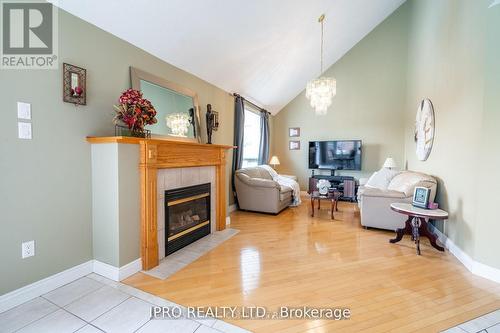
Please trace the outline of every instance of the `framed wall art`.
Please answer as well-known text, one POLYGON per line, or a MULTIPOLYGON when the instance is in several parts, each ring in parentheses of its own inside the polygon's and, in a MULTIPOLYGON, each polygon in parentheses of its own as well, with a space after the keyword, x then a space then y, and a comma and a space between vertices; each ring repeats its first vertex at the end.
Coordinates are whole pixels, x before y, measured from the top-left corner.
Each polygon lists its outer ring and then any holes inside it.
POLYGON ((63 101, 77 105, 86 105, 86 70, 80 67, 64 63, 63 66, 63 101))
POLYGON ((289 137, 300 137, 300 128, 298 127, 292 127, 294 128, 289 128, 289 137))
POLYGON ((289 141, 289 150, 300 150, 300 141, 292 140, 293 141, 289 141))

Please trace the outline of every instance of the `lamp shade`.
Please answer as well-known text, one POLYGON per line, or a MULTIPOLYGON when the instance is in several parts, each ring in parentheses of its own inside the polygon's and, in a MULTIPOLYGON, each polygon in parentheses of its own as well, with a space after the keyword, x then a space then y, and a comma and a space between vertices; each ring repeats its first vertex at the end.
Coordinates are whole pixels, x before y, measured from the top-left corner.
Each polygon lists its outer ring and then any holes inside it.
POLYGON ((390 168, 388 169, 396 168, 397 166, 397 165, 393 158, 390 157, 386 159, 384 163, 383 168, 390 168))
POLYGON ((280 162, 277 156, 272 156, 269 162, 270 165, 280 165, 280 162))

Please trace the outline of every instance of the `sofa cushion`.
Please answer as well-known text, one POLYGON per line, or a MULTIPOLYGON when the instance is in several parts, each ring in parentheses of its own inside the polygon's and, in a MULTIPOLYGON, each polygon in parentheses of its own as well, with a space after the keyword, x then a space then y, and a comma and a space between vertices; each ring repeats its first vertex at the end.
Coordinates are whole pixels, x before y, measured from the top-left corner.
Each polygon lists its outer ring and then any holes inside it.
POLYGON ((392 190, 402 192, 407 196, 412 196, 416 186, 420 186, 429 188, 433 186, 437 183, 435 179, 431 176, 417 172, 407 171, 399 174, 394 177, 387 188, 388 190, 392 190))
POLYGON ((373 174, 368 180, 365 186, 371 188, 376 188, 384 190, 387 189, 391 181, 399 172, 397 171, 386 168, 383 168, 373 174))
POLYGON ((393 198, 402 199, 408 197, 404 192, 397 191, 393 190, 385 190, 374 188, 364 187, 361 196, 366 197, 378 197, 393 198))

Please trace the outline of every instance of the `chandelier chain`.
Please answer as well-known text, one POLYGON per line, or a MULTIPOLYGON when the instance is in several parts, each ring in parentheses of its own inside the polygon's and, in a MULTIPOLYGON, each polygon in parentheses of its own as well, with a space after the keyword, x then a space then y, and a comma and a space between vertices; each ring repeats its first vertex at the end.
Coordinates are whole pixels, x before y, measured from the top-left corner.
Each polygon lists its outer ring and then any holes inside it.
POLYGON ((321 42, 320 59, 320 76, 322 75, 323 71, 323 55, 324 33, 324 17, 322 17, 321 19, 320 17, 321 27, 321 42))

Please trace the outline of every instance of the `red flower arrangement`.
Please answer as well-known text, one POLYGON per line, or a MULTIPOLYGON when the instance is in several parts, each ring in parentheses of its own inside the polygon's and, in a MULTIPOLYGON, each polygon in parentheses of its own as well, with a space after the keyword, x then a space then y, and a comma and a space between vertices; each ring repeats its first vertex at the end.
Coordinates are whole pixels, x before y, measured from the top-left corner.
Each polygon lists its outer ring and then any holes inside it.
POLYGON ((130 129, 133 135, 140 136, 144 136, 144 125, 151 125, 157 123, 157 119, 155 117, 157 112, 149 100, 145 99, 140 91, 132 89, 128 89, 122 93, 118 101, 120 105, 114 105, 114 107, 116 114, 113 120, 115 124, 123 123, 130 129))

